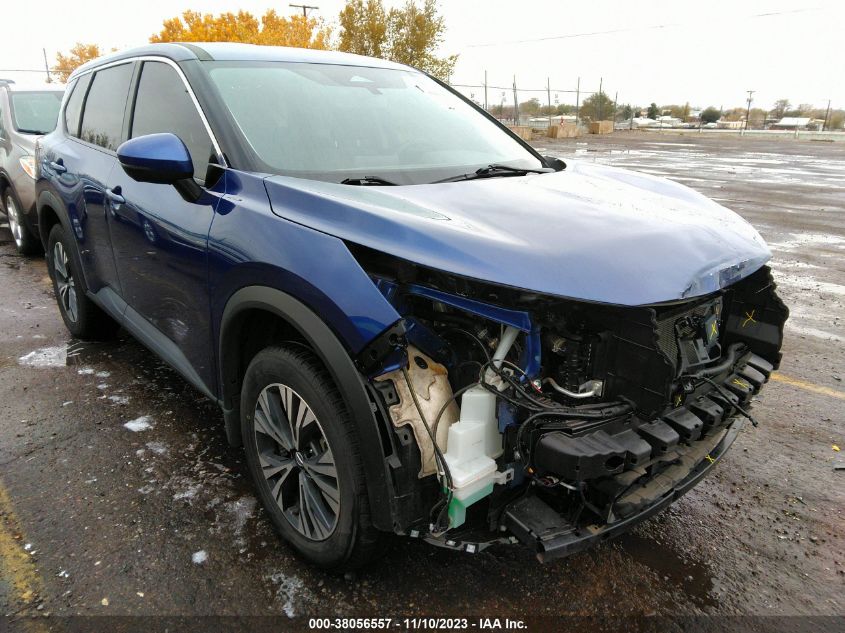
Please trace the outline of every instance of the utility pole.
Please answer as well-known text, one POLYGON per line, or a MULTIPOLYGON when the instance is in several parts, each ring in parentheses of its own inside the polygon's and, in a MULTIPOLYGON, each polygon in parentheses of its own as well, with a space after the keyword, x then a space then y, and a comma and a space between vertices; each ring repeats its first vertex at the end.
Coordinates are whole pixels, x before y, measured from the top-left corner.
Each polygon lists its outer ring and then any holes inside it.
POLYGON ((744 131, 748 130, 750 115, 750 107, 753 100, 753 95, 756 90, 747 90, 748 95, 747 100, 747 107, 746 118, 744 127, 744 131))
POLYGON ((829 98, 828 102, 825 116, 822 128, 823 133, 826 130, 828 119, 830 113, 830 109, 831 101, 829 98))
POLYGON ((488 87, 487 70, 484 70, 484 106, 486 112, 488 109, 488 87))
POLYGON ((603 78, 600 77, 599 95, 598 104, 599 109, 598 114, 598 120, 603 120, 603 107, 602 109, 603 101, 603 93, 602 88, 603 82, 603 78))
POLYGON ((520 125, 519 114, 519 108, 517 90, 515 75, 514 74, 513 81, 513 86, 514 108, 514 125, 520 125))
POLYGON ((302 10, 303 17, 307 18, 308 10, 311 9, 318 10, 320 6, 316 6, 301 4, 289 4, 290 7, 295 8, 301 8, 302 10))
POLYGON ((612 119, 614 123, 614 127, 615 127, 615 123, 617 110, 618 92, 619 91, 615 92, 614 101, 613 115, 612 119))
POLYGON ((550 80, 547 76, 547 91, 548 111, 549 125, 551 125, 552 110, 551 105, 550 81, 550 80))
POLYGON ((579 122, 580 100, 580 77, 578 77, 576 87, 576 106, 575 123, 577 128, 579 122))
POLYGON ((52 81, 46 54, 46 48, 42 48, 43 55, 47 80, 46 81, 48 84, 53 82, 52 81))

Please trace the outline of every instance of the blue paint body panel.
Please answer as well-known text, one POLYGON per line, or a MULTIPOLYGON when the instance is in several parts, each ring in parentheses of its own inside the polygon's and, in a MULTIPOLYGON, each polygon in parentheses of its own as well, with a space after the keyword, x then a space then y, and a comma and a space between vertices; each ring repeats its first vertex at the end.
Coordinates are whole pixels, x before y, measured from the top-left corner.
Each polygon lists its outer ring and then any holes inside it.
POLYGON ((209 289, 213 315, 221 315, 227 299, 242 286, 263 285, 283 291, 297 298, 323 318, 352 354, 356 354, 370 341, 401 318, 351 255, 343 242, 337 238, 280 218, 271 212, 262 177, 229 170, 226 175, 226 195, 218 209, 209 234, 209 289))

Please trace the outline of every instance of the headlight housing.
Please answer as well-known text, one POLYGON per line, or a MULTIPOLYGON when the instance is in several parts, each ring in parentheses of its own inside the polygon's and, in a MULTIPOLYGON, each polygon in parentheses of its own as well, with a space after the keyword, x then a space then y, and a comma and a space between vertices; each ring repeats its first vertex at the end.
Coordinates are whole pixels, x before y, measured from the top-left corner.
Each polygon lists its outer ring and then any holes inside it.
POLYGON ((22 156, 19 161, 22 168, 26 174, 34 180, 37 178, 36 171, 36 161, 34 156, 30 155, 22 156))

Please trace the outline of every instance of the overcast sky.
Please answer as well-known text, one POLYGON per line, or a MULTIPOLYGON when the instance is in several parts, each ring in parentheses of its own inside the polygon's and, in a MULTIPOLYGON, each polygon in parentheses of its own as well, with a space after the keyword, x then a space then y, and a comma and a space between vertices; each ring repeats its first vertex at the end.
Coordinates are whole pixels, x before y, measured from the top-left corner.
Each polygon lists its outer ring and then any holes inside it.
MULTIPOLYGON (((453 83, 481 84, 486 68, 490 85, 510 86, 515 73, 519 88, 543 88, 549 76, 553 90, 573 90, 580 75, 582 90, 597 90, 600 77, 611 98, 618 91, 619 103, 649 104, 690 103, 694 106, 743 106, 747 89, 755 89, 754 104, 769 108, 777 98, 823 106, 832 98, 833 107, 845 107, 845 82, 842 78, 845 19, 845 2, 834 0, 809 0, 805 3, 783 0, 738 1, 718 0, 638 2, 609 0, 603 2, 538 0, 441 0, 440 5, 448 27, 442 52, 460 54, 453 83)), ((0 69, 43 67, 42 46, 53 64, 56 51, 66 51, 77 41, 121 49, 146 43, 151 34, 160 30, 162 20, 190 9, 214 13, 243 9, 259 15, 271 6, 284 15, 293 12, 286 2, 273 4, 263 0, 146 0, 136 3, 77 0, 67 1, 43 0, 36 5, 12 0, 3 3, 0 43, 0 69)), ((306 0, 320 9, 312 14, 334 24, 344 0, 306 0)), ((489 90, 489 103, 500 102, 502 90, 489 90)), ((574 96, 557 93, 559 102, 574 102, 574 96)), ((24 75, 2 72, 0 76, 23 79, 24 75)))

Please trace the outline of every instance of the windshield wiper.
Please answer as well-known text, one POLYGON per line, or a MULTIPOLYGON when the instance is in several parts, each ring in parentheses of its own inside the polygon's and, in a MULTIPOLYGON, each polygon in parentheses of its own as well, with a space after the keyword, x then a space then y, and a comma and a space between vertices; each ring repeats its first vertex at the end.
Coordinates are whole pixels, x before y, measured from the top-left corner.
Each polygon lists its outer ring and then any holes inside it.
POLYGON ((376 176, 363 176, 365 177, 353 178, 347 178, 341 181, 339 184, 365 186, 396 186, 398 184, 376 176))
POLYGON ((548 168, 537 169, 529 168, 521 168, 498 164, 491 164, 487 166, 480 168, 474 172, 459 175, 436 181, 433 184, 462 181, 483 178, 487 178, 507 176, 516 176, 525 175, 529 173, 549 173, 555 170, 548 168))
POLYGON ((38 130, 34 130, 22 128, 18 128, 15 130, 19 133, 23 134, 40 135, 44 135, 48 133, 50 133, 38 130))

